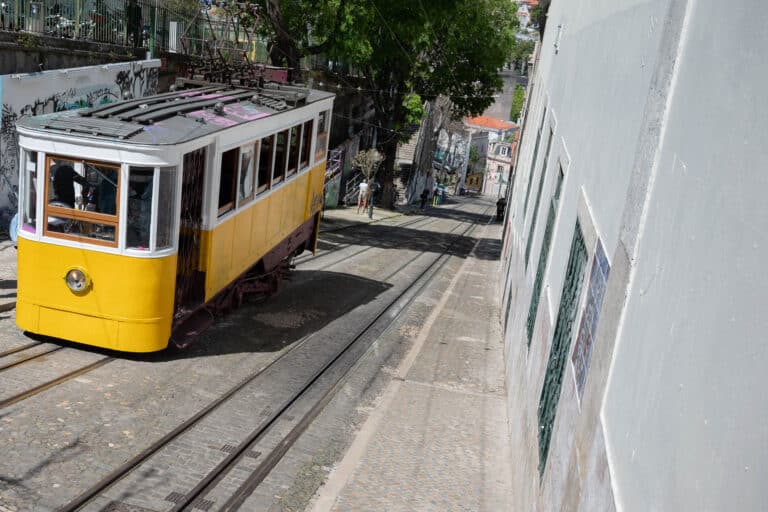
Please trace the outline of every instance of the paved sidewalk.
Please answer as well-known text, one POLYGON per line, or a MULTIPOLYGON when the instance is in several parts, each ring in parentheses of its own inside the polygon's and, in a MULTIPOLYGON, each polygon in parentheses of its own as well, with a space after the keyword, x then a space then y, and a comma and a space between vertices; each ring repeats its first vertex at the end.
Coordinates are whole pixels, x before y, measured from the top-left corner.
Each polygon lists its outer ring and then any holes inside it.
POLYGON ((368 210, 357 213, 357 206, 351 206, 349 207, 341 207, 334 209, 325 210, 322 215, 320 231, 325 232, 340 230, 356 224, 377 222, 386 219, 399 216, 404 214, 405 210, 392 211, 379 208, 374 208, 372 220, 368 215, 368 210))
POLYGON ((13 309, 16 303, 17 273, 17 251, 10 240, 6 239, 0 239, 0 312, 4 312, 13 309))
POLYGON ((472 254, 464 260, 454 258, 441 279, 448 281, 444 293, 428 298, 429 312, 417 332, 410 333, 410 348, 396 368, 391 370, 391 379, 376 400, 371 413, 360 427, 342 460, 334 467, 309 508, 313 512, 348 512, 371 511, 404 512, 483 511, 494 512, 511 510, 511 457, 504 380, 503 342, 500 331, 497 277, 500 228, 498 224, 479 227, 472 236, 477 241, 472 254))

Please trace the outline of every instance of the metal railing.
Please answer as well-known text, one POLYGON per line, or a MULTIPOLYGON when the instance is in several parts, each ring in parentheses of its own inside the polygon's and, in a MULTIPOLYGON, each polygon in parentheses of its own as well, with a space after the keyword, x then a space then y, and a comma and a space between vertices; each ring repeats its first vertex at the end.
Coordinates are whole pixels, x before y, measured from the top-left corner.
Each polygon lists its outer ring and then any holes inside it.
POLYGON ((189 15, 175 12, 158 4, 157 0, 0 0, 0 29, 56 37, 82 40, 141 48, 169 50, 179 46, 180 28, 189 23, 189 15))

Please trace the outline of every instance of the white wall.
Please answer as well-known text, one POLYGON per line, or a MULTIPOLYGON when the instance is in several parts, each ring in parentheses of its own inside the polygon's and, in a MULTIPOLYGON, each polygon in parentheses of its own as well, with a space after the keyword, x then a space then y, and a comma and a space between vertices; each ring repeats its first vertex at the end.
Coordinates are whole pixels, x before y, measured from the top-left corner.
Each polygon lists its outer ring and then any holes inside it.
POLYGON ((625 510, 767 510, 768 494, 768 401, 763 393, 767 355, 765 334, 768 330, 768 276, 765 265, 768 242, 768 151, 765 144, 768 103, 766 99, 768 36, 765 26, 768 4, 755 0, 730 5, 726 16, 721 16, 722 3, 711 0, 692 1, 676 85, 672 96, 633 279, 604 408, 607 437, 612 456, 615 484, 625 510))
POLYGON ((768 477, 768 402, 759 398, 760 372, 768 357, 761 347, 768 322, 761 314, 768 301, 768 276, 757 266, 768 220, 764 143, 767 104, 760 89, 766 82, 766 32, 760 27, 768 6, 753 0, 724 12, 714 0, 555 0, 550 9, 538 67, 531 84, 533 94, 522 140, 514 190, 508 209, 505 249, 505 338, 512 441, 516 451, 516 510, 642 510, 759 509, 768 499, 758 482, 768 477), (578 399, 570 356, 566 365, 544 480, 539 479, 537 411, 558 312, 574 225, 579 220, 590 254, 570 348, 575 344, 597 240, 604 245, 611 269, 582 399, 578 399), (533 338, 527 349, 526 321, 558 165, 565 175, 533 338), (547 110, 544 133, 554 132, 527 268, 523 257, 533 220, 548 135, 542 136, 536 166, 530 181, 533 146, 545 106, 547 110), (531 180, 527 210, 522 211, 531 180))
POLYGON ((0 76, 0 99, 2 103, 2 119, 0 123, 0 226, 6 226, 8 217, 13 214, 17 204, 18 170, 18 145, 15 124, 21 118, 62 110, 92 106, 117 100, 127 93, 137 98, 156 93, 157 89, 160 60, 148 60, 41 72, 37 73, 4 75, 0 76))

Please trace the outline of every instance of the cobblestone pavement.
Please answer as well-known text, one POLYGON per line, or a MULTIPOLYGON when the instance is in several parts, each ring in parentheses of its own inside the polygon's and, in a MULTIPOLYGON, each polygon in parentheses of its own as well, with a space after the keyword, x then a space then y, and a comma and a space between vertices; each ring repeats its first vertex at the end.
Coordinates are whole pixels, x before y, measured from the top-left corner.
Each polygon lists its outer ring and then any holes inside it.
MULTIPOLYGON (((159 438, 248 375, 265 366, 310 333, 331 327, 339 331, 351 331, 361 318, 377 310, 382 290, 406 285, 409 277, 398 270, 424 252, 439 250, 441 233, 457 224, 449 219, 431 224, 429 231, 421 231, 416 224, 399 232, 392 225, 397 219, 381 219, 360 235, 365 240, 355 246, 346 231, 322 235, 341 248, 333 257, 307 261, 306 271, 295 272, 294 279, 267 302, 251 303, 219 322, 185 351, 170 350, 160 354, 141 356, 122 355, 103 367, 0 411, 0 442, 4 451, 0 461, 0 507, 22 510, 54 510, 159 438), (368 249, 367 258, 349 256, 368 249), (326 267, 330 262, 338 267, 326 267)), ((0 351, 31 342, 14 327, 13 310, 0 315, 0 351)), ((163 503, 152 503, 152 510, 163 510, 171 506, 167 487, 161 492, 157 482, 147 478, 146 486, 131 491, 140 494, 153 485, 156 500, 163 496, 163 503)), ((192 451, 174 463, 186 468, 190 479, 213 460, 195 459, 192 451)), ((64 343, 66 348, 52 355, 80 354, 83 361, 103 356, 101 351, 64 343)), ((70 359, 47 357, 47 369, 64 370, 70 359)), ((0 391, 9 386, 0 374, 0 391)), ((259 409, 249 409, 251 418, 258 416, 259 409)), ((239 424, 233 416, 233 429, 239 424)), ((17 377, 23 380, 23 371, 17 377)))
POLYGON ((375 344, 353 371, 343 388, 246 502, 242 510, 278 512, 303 510, 322 511, 511 511, 511 455, 509 450, 503 369, 503 346, 500 334, 496 286, 492 280, 498 264, 500 228, 495 224, 472 233, 474 253, 458 252, 410 307, 375 344))
POLYGON ((314 499, 311 511, 494 511, 511 510, 511 455, 509 449, 503 373, 503 347, 499 327, 498 294, 492 276, 497 275, 499 226, 489 226, 477 233, 478 243, 472 255, 458 266, 453 262, 454 273, 444 275, 442 284, 426 300, 421 315, 414 309, 417 320, 405 321, 396 336, 406 348, 385 368, 388 378, 381 379, 373 397, 369 397, 370 412, 355 424, 355 434, 314 499))

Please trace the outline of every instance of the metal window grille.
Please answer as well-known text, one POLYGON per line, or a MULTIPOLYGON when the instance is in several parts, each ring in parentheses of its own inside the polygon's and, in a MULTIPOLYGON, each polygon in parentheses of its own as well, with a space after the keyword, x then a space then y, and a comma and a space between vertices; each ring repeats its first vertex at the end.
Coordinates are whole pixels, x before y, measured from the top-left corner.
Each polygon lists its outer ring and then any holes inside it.
POLYGON ((531 188, 533 181, 539 147, 545 119, 546 119, 547 110, 545 107, 542 117, 540 125, 537 134, 532 161, 529 173, 529 178, 524 204, 523 217, 526 213, 530 195, 531 188))
POLYGON ((540 205, 541 195, 543 190, 551 147, 554 136, 554 132, 550 130, 545 154, 545 158, 543 163, 539 186, 533 211, 531 224, 529 234, 526 245, 525 258, 525 265, 527 270, 533 238, 537 221, 538 210, 540 205))
POLYGON ((580 293, 588 257, 581 229, 577 221, 571 248, 560 303, 557 321, 549 356, 544 382, 541 393, 538 410, 539 470, 541 476, 544 472, 548 456, 553 428, 560 395, 565 363, 568 357, 580 293))
POLYGON ((571 358, 574 369, 578 394, 580 401, 583 395, 589 364, 598 324, 601 309, 607 286, 607 282, 610 270, 610 266, 608 262, 601 242, 598 240, 593 263, 591 270, 585 309, 582 316, 576 343, 571 358))
POLYGON ((562 168, 560 168, 558 175, 558 179, 550 206, 542 246, 539 254, 539 258, 536 275, 533 288, 527 321, 527 341, 529 348, 531 342, 539 304, 542 284, 545 273, 548 256, 551 246, 551 240, 557 213, 562 184, 564 178, 562 168))

